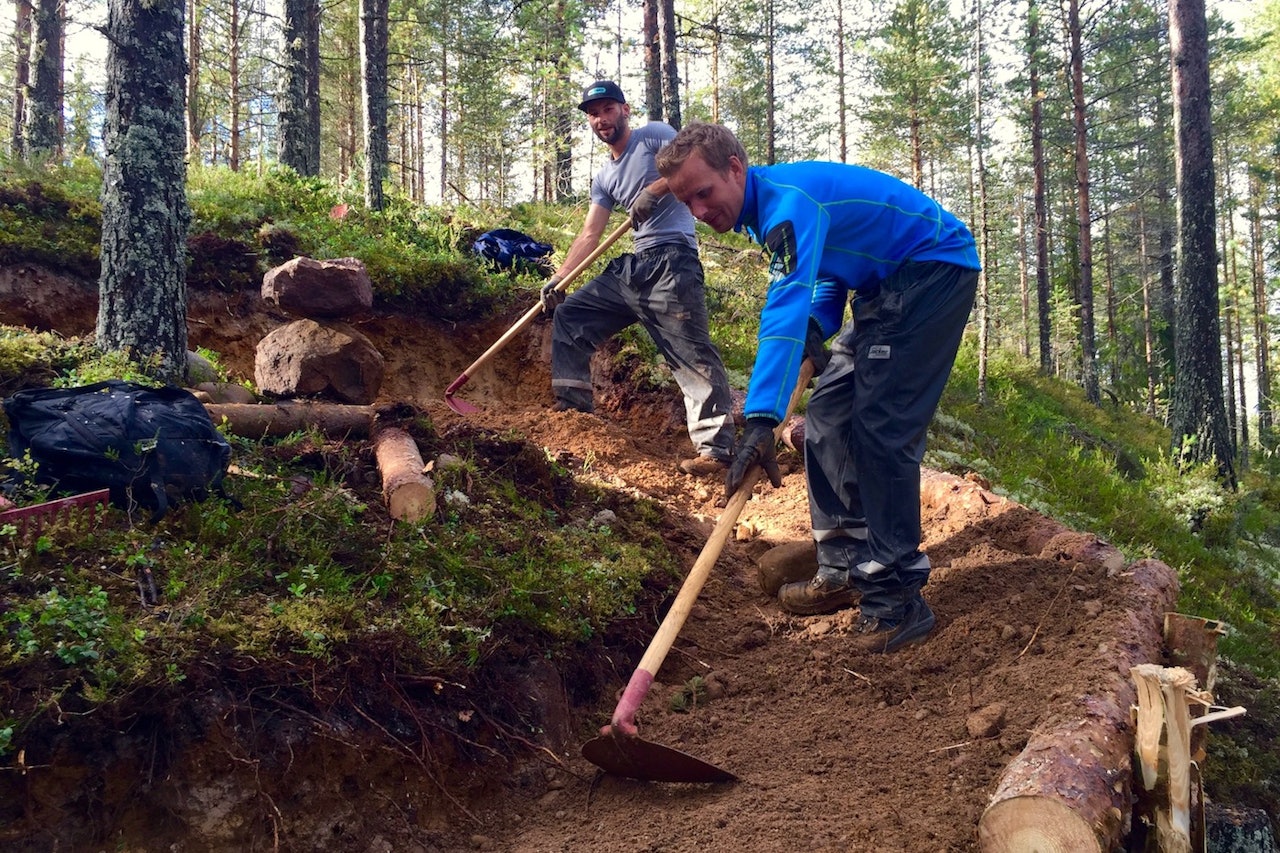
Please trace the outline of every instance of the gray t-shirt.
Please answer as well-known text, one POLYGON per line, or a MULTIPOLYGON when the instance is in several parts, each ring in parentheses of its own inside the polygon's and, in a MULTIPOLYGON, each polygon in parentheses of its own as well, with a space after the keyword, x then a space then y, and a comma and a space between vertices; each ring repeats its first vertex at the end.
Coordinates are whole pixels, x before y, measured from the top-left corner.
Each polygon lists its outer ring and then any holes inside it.
MULTIPOLYGON (((655 155, 664 144, 675 137, 676 132, 670 125, 660 122, 650 122, 644 126, 632 129, 625 152, 619 159, 610 159, 593 179, 590 192, 591 201, 610 210, 629 210, 642 189, 660 178, 655 163, 655 155)), ((688 208, 670 193, 660 199, 653 216, 634 232, 634 247, 637 252, 661 245, 677 243, 696 248, 693 218, 688 208)))

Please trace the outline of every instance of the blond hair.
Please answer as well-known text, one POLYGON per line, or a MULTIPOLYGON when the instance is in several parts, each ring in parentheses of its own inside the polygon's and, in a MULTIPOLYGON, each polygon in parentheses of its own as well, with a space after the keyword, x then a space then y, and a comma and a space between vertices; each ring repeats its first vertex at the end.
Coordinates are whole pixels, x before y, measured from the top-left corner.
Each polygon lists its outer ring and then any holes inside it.
POLYGON ((736 157, 744 169, 748 164, 747 156, 744 148, 732 131, 722 125, 699 122, 692 122, 682 128, 672 140, 661 148, 655 159, 657 170, 662 177, 670 177, 676 173, 693 153, 697 152, 710 167, 721 174, 729 170, 731 157, 736 157))

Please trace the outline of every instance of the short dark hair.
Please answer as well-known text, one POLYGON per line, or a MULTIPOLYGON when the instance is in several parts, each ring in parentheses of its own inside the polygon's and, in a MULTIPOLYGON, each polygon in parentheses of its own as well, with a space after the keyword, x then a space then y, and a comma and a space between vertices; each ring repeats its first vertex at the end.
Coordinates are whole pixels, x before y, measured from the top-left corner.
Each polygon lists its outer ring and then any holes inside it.
POLYGON ((733 133, 723 125, 699 122, 692 122, 683 127, 671 141, 662 147, 656 157, 656 167, 662 177, 669 177, 677 172, 695 151, 700 154, 709 167, 721 173, 729 169, 731 157, 737 157, 744 169, 749 163, 744 147, 733 133))

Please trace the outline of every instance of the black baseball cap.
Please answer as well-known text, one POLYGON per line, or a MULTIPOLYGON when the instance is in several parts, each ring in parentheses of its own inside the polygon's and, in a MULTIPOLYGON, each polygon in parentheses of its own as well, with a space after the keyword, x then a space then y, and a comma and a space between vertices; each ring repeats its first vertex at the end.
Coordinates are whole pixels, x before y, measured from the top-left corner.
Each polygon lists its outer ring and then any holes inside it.
POLYGON ((578 108, 586 112, 587 105, 594 101, 607 99, 612 100, 625 104, 626 100, 620 87, 614 81, 602 80, 593 83, 583 90, 583 99, 578 108))

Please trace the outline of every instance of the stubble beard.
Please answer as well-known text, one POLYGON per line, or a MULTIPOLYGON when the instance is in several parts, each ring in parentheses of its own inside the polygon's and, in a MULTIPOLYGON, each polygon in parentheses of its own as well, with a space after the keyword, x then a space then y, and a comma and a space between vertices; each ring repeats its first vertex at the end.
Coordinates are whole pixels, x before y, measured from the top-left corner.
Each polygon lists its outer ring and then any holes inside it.
POLYGON ((627 119, 624 117, 615 123, 611 131, 607 135, 597 130, 596 134, 601 141, 610 146, 614 145, 623 135, 626 131, 627 127, 627 119))

